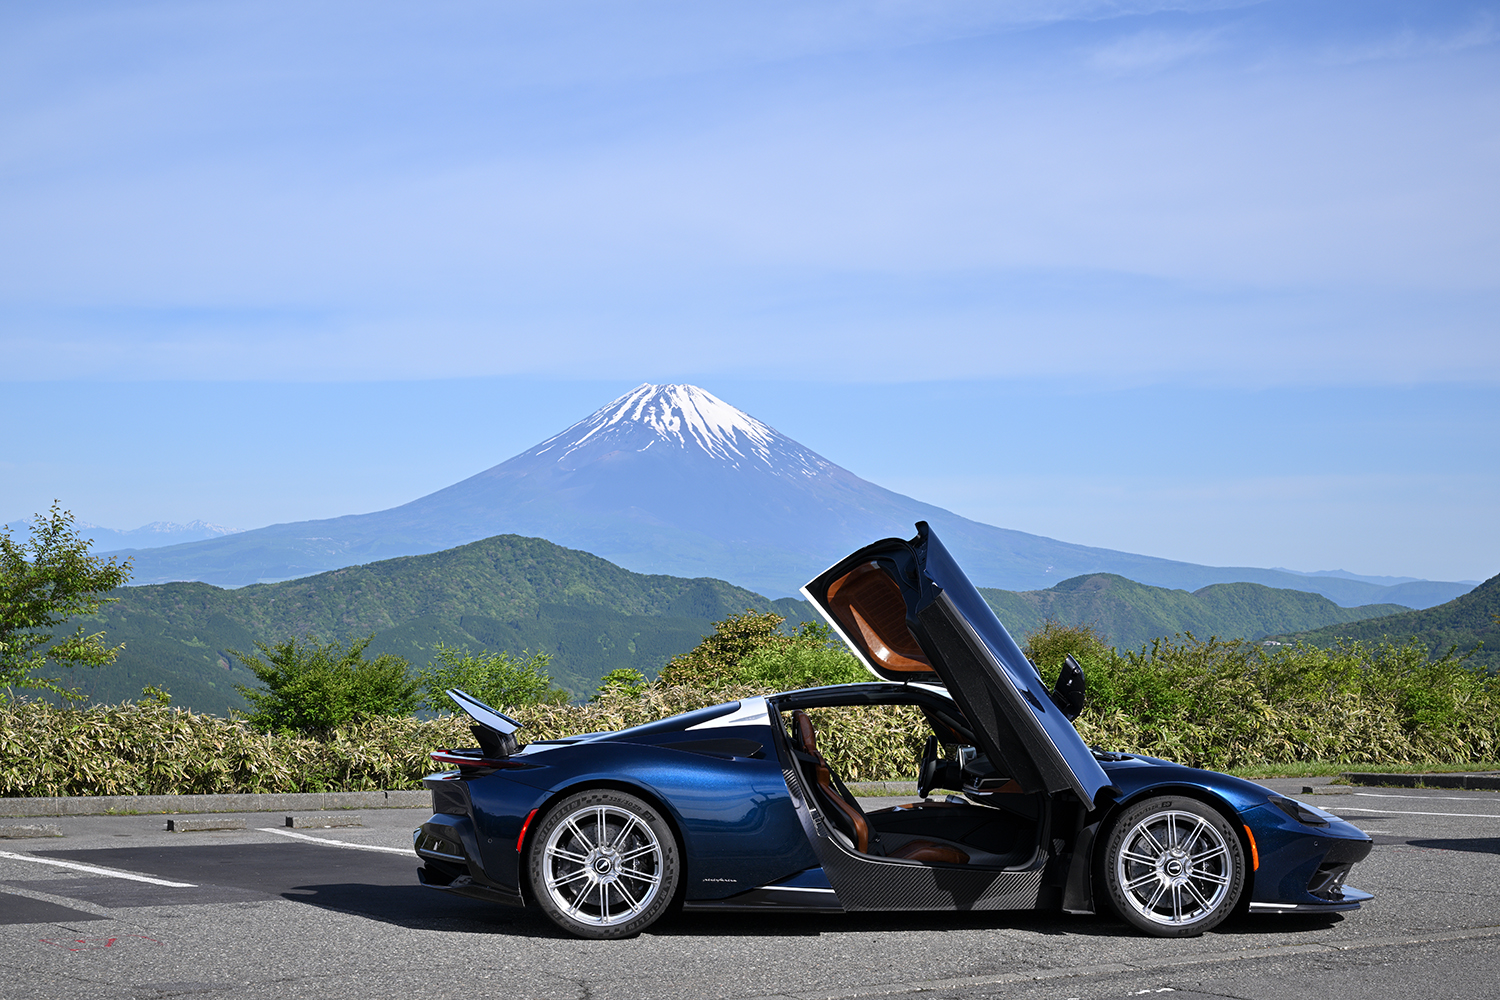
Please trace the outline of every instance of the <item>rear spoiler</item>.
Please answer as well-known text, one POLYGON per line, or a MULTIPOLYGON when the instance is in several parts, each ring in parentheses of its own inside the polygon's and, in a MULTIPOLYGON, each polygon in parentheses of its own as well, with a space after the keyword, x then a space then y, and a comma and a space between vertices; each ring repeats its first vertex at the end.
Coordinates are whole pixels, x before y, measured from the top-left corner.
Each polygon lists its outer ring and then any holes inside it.
POLYGON ((459 689, 448 689, 445 694, 474 721, 471 730, 479 742, 485 758, 498 760, 508 757, 517 751, 519 744, 514 734, 522 726, 519 722, 507 716, 459 689))

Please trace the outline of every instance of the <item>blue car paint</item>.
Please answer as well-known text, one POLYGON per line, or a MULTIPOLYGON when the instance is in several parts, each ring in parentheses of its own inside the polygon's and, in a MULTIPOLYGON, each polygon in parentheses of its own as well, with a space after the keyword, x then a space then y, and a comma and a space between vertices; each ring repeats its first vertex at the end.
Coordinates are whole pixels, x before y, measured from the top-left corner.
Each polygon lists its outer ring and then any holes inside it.
MULTIPOLYGON (((525 753, 512 759, 540 765, 526 770, 507 770, 468 781, 478 826, 479 850, 488 878, 508 886, 519 885, 521 856, 515 851, 521 823, 529 812, 580 788, 614 787, 634 791, 660 804, 681 838, 686 900, 719 899, 791 876, 818 863, 798 819, 779 763, 773 759, 725 758, 620 739, 625 736, 650 736, 637 731, 627 731, 604 738, 563 745, 549 745, 531 761, 525 753)), ((712 736, 736 735, 771 746, 768 726, 715 729, 712 736)), ((653 729, 657 733, 679 733, 681 726, 653 729)))
POLYGON ((1328 905, 1328 901, 1313 895, 1306 889, 1317 868, 1337 840, 1368 843, 1371 838, 1353 825, 1341 820, 1331 820, 1326 827, 1308 826, 1291 817, 1269 801, 1277 793, 1247 780, 1220 773, 1193 768, 1156 758, 1132 757, 1124 761, 1105 761, 1102 767, 1122 794, 1117 801, 1117 810, 1147 796, 1185 792, 1221 806, 1232 823, 1249 827, 1254 837, 1260 867, 1249 873, 1252 884, 1249 901, 1328 905))

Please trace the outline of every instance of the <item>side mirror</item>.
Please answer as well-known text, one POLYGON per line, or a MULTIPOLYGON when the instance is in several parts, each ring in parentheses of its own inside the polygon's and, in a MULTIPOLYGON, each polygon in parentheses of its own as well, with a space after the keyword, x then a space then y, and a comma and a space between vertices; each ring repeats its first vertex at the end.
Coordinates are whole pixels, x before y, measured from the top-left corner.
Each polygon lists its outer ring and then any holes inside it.
POLYGON ((1085 705, 1086 693, 1086 680, 1083 670, 1070 653, 1060 671, 1058 679, 1050 698, 1062 713, 1070 722, 1076 719, 1085 705))

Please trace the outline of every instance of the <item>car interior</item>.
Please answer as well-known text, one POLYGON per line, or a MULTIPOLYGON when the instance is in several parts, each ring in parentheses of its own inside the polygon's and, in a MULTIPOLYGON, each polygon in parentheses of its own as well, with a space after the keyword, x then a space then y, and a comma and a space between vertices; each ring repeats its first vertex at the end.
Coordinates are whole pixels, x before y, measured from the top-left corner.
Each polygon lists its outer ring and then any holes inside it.
MULTIPOLYGON (((818 748, 814 721, 803 708, 788 703, 789 713, 782 718, 788 744, 804 782, 835 834, 851 849, 870 856, 924 863, 1006 868, 1027 866, 1034 860, 1045 830, 1043 795, 1024 791, 1017 782, 1002 774, 973 745, 975 741, 951 703, 944 708, 914 698, 906 703, 920 706, 934 730, 918 765, 918 788, 924 800, 866 812, 818 748), (964 792, 933 800, 926 793, 937 786, 964 792), (938 757, 939 743, 955 747, 954 760, 938 757)), ((853 567, 826 587, 827 604, 844 633, 886 678, 941 683, 941 679, 907 625, 907 603, 891 569, 871 560, 853 567)))
MULTIPOLYGON (((959 744, 960 761, 939 761, 937 786, 963 789, 964 795, 946 795, 867 811, 818 749, 816 729, 809 713, 799 706, 782 715, 788 747, 798 772, 835 837, 848 849, 874 857, 930 864, 967 865, 994 868, 1026 867, 1034 860, 1043 824, 1042 795, 1025 793, 1015 782, 993 774, 987 760, 968 746, 959 744)), ((961 740, 963 735, 942 718, 931 719, 949 735, 961 740)), ((927 752, 931 754, 937 742, 935 733, 927 752)))

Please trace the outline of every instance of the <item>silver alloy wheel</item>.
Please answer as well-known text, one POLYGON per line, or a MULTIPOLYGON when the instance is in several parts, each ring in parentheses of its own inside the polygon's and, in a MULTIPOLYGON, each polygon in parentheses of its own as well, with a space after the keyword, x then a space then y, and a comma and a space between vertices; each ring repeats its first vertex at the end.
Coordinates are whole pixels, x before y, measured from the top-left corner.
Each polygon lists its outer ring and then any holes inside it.
POLYGON ((1188 927, 1208 919, 1227 901, 1235 874, 1235 856, 1221 831, 1203 815, 1178 809, 1165 809, 1148 814, 1126 832, 1114 859, 1116 883, 1125 901, 1142 919, 1168 927, 1188 927))
POLYGON ((611 804, 588 804, 569 813, 551 831, 543 848, 541 863, 546 892, 564 916, 581 923, 609 927, 632 921, 650 907, 661 887, 664 864, 662 844, 649 823, 633 813, 611 804))

